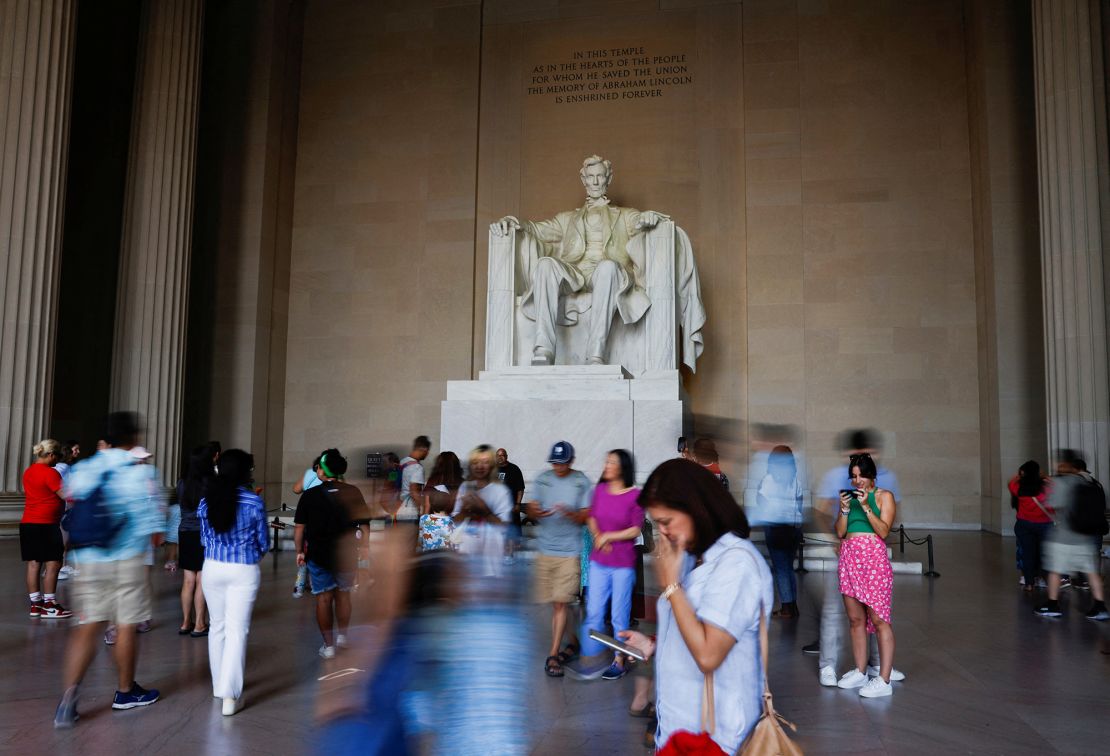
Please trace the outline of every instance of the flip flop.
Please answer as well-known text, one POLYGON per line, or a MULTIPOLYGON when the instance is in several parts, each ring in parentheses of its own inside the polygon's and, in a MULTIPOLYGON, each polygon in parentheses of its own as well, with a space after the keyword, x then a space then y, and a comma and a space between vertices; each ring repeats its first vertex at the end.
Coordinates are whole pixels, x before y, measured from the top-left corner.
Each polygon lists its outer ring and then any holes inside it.
POLYGON ((578 658, 580 650, 579 646, 573 643, 568 643, 564 649, 558 653, 557 657, 560 665, 564 665, 573 660, 578 658))
POLYGON ((546 658, 544 668, 545 674, 550 677, 556 678, 563 677, 564 673, 558 656, 550 656, 546 658))

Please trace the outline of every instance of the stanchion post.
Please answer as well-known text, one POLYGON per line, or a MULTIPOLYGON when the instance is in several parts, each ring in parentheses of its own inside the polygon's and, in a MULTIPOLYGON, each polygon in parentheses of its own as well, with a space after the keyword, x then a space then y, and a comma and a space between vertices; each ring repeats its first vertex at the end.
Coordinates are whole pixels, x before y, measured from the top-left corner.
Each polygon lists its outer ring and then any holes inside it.
POLYGON ((905 540, 906 538, 904 525, 900 524, 899 527, 899 532, 900 554, 904 555, 905 551, 905 540))
POLYGON ((928 577, 940 577, 940 574, 934 568, 933 542, 932 535, 928 534, 926 537, 926 541, 928 556, 928 570, 923 574, 928 577))
POLYGON ((804 564, 804 535, 799 541, 797 551, 797 565, 795 569, 795 572, 804 574, 808 572, 804 564))

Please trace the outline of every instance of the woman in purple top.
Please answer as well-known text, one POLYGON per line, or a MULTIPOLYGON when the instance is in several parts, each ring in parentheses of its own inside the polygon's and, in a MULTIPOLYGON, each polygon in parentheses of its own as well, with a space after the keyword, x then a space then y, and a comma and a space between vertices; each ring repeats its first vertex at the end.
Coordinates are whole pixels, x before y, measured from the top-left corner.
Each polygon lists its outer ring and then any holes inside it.
MULTIPOLYGON (((635 471, 633 459, 627 451, 619 449, 609 452, 600 481, 594 491, 591 511, 587 524, 594 543, 590 558, 587 598, 587 615, 582 635, 582 653, 587 656, 600 654, 606 647, 588 636, 590 630, 605 632, 606 607, 610 608, 613 636, 629 628, 636 562, 635 541, 640 534, 644 518, 643 509, 638 506, 639 489, 634 486, 635 471)), ((600 675, 603 679, 616 680, 625 674, 623 655, 618 653, 611 664, 600 675)))

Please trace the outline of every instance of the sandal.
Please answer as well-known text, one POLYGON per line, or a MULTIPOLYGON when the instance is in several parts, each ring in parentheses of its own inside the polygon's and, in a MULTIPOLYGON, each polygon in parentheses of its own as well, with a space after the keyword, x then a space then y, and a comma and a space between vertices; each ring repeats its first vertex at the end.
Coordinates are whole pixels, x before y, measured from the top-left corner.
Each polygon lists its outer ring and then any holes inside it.
POLYGON ((577 658, 578 658, 580 649, 578 645, 574 643, 568 643, 564 649, 558 653, 557 658, 561 666, 577 658))
POLYGON ((202 631, 194 630, 189 633, 190 637, 197 638, 205 637, 209 635, 209 628, 207 625, 202 631))
POLYGON ((628 710, 629 716, 636 718, 643 718, 650 719, 655 717, 655 709, 653 703, 649 702, 643 708, 638 710, 631 708, 628 710))
POLYGON ((563 677, 564 673, 559 656, 548 656, 545 661, 544 669, 546 676, 555 678, 563 677))

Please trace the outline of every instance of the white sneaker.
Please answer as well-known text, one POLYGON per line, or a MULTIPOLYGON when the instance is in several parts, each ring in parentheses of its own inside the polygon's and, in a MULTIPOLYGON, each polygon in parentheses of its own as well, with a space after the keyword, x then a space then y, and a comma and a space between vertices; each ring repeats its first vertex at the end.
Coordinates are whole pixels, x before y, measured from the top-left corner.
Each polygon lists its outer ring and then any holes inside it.
POLYGON ((873 677, 859 690, 860 697, 870 698, 887 697, 892 695, 893 686, 889 683, 883 681, 881 677, 873 677))
POLYGON ((336 635, 336 647, 341 649, 348 648, 348 640, 346 635, 341 633, 336 635))
MULTIPOLYGON (((900 682, 905 680, 905 674, 897 669, 892 668, 890 676, 890 682, 900 682)), ((876 666, 870 666, 867 671, 869 678, 880 677, 880 668, 876 666)))
POLYGON ((834 668, 831 666, 824 666, 819 671, 819 681, 822 686, 831 687, 837 687, 838 683, 834 668))
POLYGON ((859 688, 865 685, 868 680, 867 676, 856 669, 852 669, 841 677, 837 683, 837 687, 844 689, 852 689, 859 688))
POLYGON ((241 699, 226 697, 222 699, 222 716, 233 716, 240 708, 239 703, 241 699))
POLYGON ((318 652, 319 656, 324 659, 333 659, 336 654, 336 650, 334 646, 329 646, 325 644, 321 646, 318 652))

